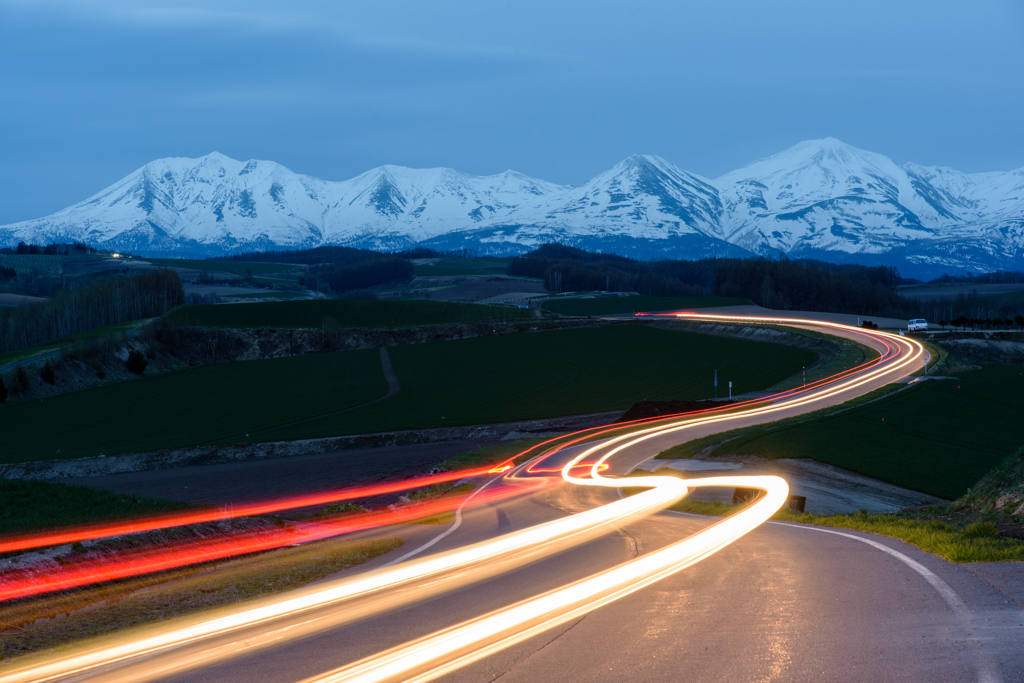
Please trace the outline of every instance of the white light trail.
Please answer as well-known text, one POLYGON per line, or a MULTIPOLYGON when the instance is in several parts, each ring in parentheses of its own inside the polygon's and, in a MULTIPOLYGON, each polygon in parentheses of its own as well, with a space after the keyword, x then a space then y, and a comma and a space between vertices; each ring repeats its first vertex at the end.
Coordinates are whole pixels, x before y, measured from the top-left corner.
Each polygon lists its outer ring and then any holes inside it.
MULTIPOLYGON (((358 619, 478 581, 595 538, 613 525, 625 524, 669 506, 698 486, 740 486, 765 489, 765 496, 739 512, 682 541, 561 588, 455 626, 309 680, 318 682, 351 681, 430 680, 628 595, 709 556, 756 528, 785 503, 789 486, 779 477, 718 477, 682 480, 672 476, 630 477, 629 485, 651 489, 600 507, 464 547, 251 604, 230 614, 151 629, 136 639, 101 646, 0 675, 0 683, 46 682, 85 676, 121 681, 146 681, 200 666, 358 619), (187 657, 157 655, 208 641, 210 647, 187 657), (219 637, 233 634, 229 642, 215 642, 219 637), (343 603, 346 609, 327 610, 343 603)), ((686 318, 744 322, 796 324, 856 331, 893 342, 907 353, 818 390, 763 407, 722 415, 687 419, 638 430, 594 444, 563 467, 562 478, 582 486, 620 487, 623 480, 603 477, 599 471, 609 458, 646 440, 707 424, 723 424, 823 403, 871 384, 910 373, 924 349, 913 339, 818 321, 720 316, 679 315, 686 318), (589 455, 604 453, 594 462, 589 479, 572 476, 570 470, 589 455)))

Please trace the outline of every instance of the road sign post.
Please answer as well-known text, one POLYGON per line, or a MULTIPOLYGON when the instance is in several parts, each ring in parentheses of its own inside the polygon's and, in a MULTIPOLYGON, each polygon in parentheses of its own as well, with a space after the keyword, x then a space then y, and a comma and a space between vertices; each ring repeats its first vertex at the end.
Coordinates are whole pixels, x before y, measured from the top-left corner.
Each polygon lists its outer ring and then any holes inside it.
POLYGON ((717 388, 718 384, 717 375, 717 368, 714 372, 714 381, 715 399, 717 399, 717 388))
POLYGON ((729 398, 731 401, 732 397, 732 390, 733 382, 731 381, 730 380, 728 384, 729 386, 729 398))

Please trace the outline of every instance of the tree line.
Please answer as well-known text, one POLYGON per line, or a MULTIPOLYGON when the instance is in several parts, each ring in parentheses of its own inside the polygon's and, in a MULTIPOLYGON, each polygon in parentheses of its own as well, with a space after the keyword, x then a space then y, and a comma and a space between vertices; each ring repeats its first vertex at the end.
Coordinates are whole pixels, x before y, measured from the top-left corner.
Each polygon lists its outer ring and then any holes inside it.
POLYGON ((400 256, 347 247, 333 246, 325 246, 295 251, 272 251, 238 254, 214 259, 245 262, 295 263, 308 266, 299 283, 310 289, 338 294, 354 290, 361 290, 389 282, 408 280, 413 276, 413 267, 410 261, 400 256))
POLYGON ((589 290, 629 292, 652 296, 717 296, 743 298, 768 308, 852 313, 900 317, 913 307, 913 303, 899 296, 893 289, 900 279, 895 268, 880 266, 871 267, 852 264, 837 265, 814 260, 713 258, 692 261, 672 260, 645 262, 610 254, 592 253, 561 245, 544 245, 533 252, 513 259, 507 272, 511 275, 543 278, 547 289, 554 292, 589 290))
POLYGON ((998 296, 981 296, 975 291, 968 293, 960 293, 956 297, 925 299, 915 301, 917 313, 912 317, 922 317, 941 326, 950 325, 956 328, 1007 329, 1015 324, 1019 328, 1024 328, 1024 300, 998 296))
POLYGON ((184 291, 177 273, 171 270, 158 270, 146 274, 114 279, 73 290, 61 289, 50 299, 41 303, 0 309, 0 351, 15 350, 45 343, 54 339, 100 327, 146 318, 159 316, 184 303, 184 291))
POLYGON ((96 253, 95 249, 83 243, 54 243, 43 246, 19 242, 15 248, 4 248, 0 249, 0 254, 35 255, 66 255, 74 253, 96 253))

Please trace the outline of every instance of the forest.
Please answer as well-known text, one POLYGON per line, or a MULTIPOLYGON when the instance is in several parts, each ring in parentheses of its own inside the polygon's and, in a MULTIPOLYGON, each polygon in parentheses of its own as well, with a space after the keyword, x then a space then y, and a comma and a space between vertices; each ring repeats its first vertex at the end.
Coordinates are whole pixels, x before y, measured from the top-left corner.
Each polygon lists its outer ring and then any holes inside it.
POLYGON ((299 283, 309 289, 337 294, 353 290, 361 290, 389 282, 408 280, 413 276, 413 267, 410 261, 398 255, 384 254, 367 250, 336 246, 325 246, 311 249, 292 251, 273 251, 238 254, 217 259, 222 260, 249 262, 295 263, 308 266, 299 283))
POLYGON ((770 309, 846 313, 901 318, 925 317, 931 320, 952 320, 960 316, 974 320, 1012 319, 1024 309, 1024 300, 994 297, 962 296, 952 299, 910 299, 900 296, 894 288, 903 281, 894 267, 830 263, 808 259, 714 258, 693 261, 667 260, 644 262, 612 254, 592 253, 558 244, 546 244, 527 254, 513 259, 508 268, 509 275, 543 278, 547 289, 552 292, 591 290, 630 292, 651 296, 716 296, 744 298, 770 309))
POLYGON ((0 307, 0 351, 10 351, 37 345, 72 334, 119 323, 159 316, 184 303, 184 291, 177 273, 171 270, 158 270, 146 274, 112 279, 77 289, 62 289, 45 302, 17 307, 0 307))

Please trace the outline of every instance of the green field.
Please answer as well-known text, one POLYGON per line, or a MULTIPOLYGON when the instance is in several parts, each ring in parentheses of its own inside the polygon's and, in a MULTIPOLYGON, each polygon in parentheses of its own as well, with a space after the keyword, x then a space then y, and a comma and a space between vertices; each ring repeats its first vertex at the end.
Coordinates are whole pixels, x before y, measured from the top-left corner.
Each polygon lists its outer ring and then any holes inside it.
POLYGON ((678 310, 750 304, 744 299, 721 297, 664 297, 642 296, 625 296, 588 299, 557 299, 543 303, 542 308, 561 315, 578 316, 610 315, 646 311, 657 311, 678 310))
POLYGON ((948 499, 955 499, 1024 443, 1024 432, 1020 427, 1020 416, 1024 414, 1024 371, 1014 366, 987 366, 980 370, 966 372, 952 380, 926 380, 883 399, 838 414, 780 428, 757 428, 720 446, 713 455, 755 455, 768 458, 809 458, 948 499))
POLYGON ((1014 300, 1024 300, 1024 290, 1014 292, 1000 295, 994 295, 989 298, 998 298, 1014 300))
POLYGON ((743 377, 736 392, 757 391, 785 378, 816 359, 812 352, 780 346, 661 330, 637 325, 575 329, 409 345, 390 349, 392 364, 403 388, 387 401, 298 426, 261 431, 258 440, 283 440, 343 434, 501 422, 625 409, 640 400, 708 398, 713 395, 713 372, 717 368, 721 377, 743 377))
POLYGON ((276 273, 306 267, 299 264, 284 264, 261 262, 250 262, 219 260, 200 260, 153 258, 146 258, 145 260, 155 264, 169 267, 190 269, 214 272, 226 272, 243 275, 248 271, 255 275, 276 273))
POLYGON ((152 377, 68 393, 42 399, 0 406, 0 434, 4 435, 0 461, 11 462, 89 457, 156 450, 221 441, 244 441, 246 433, 351 407, 381 397, 387 390, 377 349, 208 365, 152 377))
POLYGON ((319 328, 325 323, 343 327, 395 327, 492 320, 533 318, 533 311, 495 306, 446 302, 408 301, 320 300, 234 304, 229 306, 217 305, 188 305, 175 310, 169 317, 176 324, 234 328, 319 328))
POLYGON ((225 295, 221 298, 234 299, 294 299, 308 296, 306 293, 293 291, 271 291, 258 293, 225 295))
POLYGON ((421 276, 438 275, 504 275, 512 259, 508 258, 442 258, 430 263, 413 263, 413 274, 421 276))
POLYGON ((115 519, 121 519, 172 512, 193 507, 186 503, 117 493, 110 491, 81 486, 30 480, 14 480, 0 479, 0 499, 4 504, 0 506, 0 536, 37 530, 72 526, 115 519))
POLYGON ((0 266, 13 268, 19 274, 36 272, 41 274, 56 275, 61 272, 61 264, 69 256, 57 255, 4 254, 0 254, 0 266))
POLYGON ((505 273, 511 260, 507 258, 499 259, 484 258, 480 259, 454 259, 440 259, 429 264, 414 264, 414 276, 448 276, 471 275, 500 275, 505 273))
POLYGON ((326 414, 382 396, 386 389, 376 350, 330 353, 280 359, 217 364, 0 407, 0 433, 5 438, 0 461, 10 462, 99 456, 201 444, 287 440, 408 429, 502 422, 624 409, 642 399, 690 399, 711 397, 713 370, 723 377, 743 377, 738 393, 765 388, 814 361, 814 353, 782 346, 662 330, 633 324, 610 327, 574 329, 418 344, 389 349, 401 391, 387 400, 331 415, 326 414))

